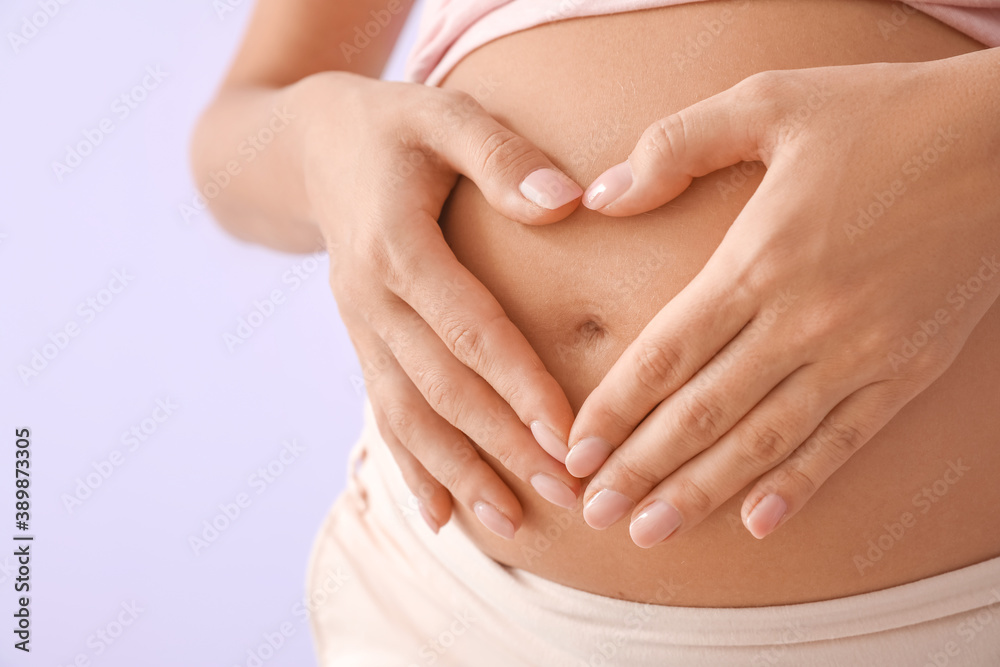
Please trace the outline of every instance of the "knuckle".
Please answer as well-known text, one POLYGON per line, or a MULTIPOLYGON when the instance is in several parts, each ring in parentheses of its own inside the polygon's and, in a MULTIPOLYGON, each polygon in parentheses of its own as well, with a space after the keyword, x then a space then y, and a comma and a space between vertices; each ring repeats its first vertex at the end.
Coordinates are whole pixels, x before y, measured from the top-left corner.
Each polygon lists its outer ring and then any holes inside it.
POLYGON ((529 157, 519 136, 510 130, 499 128, 490 132, 483 138, 479 140, 474 150, 475 164, 483 173, 492 177, 501 178, 513 172, 529 157))
POLYGON ((435 412, 446 417, 453 416, 457 410, 457 406, 459 398, 459 393, 456 386, 447 375, 439 370, 425 372, 421 379, 425 397, 428 403, 435 412))
POLYGON ((633 458, 627 461, 613 461, 609 470, 601 472, 601 484, 609 488, 614 488, 624 492, 628 495, 640 492, 644 493, 658 484, 662 479, 662 475, 657 474, 655 466, 651 465, 647 466, 642 458, 636 459, 633 454, 633 458))
POLYGON ((746 128, 752 133, 756 127, 774 127, 783 120, 783 94, 788 86, 790 78, 788 72, 768 70, 749 76, 731 89, 734 107, 746 111, 739 116, 755 126, 746 128))
POLYGON ((517 455, 512 447, 502 445, 499 447, 494 447, 489 453, 503 468, 513 472, 519 470, 519 464, 521 460, 517 455))
POLYGON ((485 356, 485 337, 484 328, 490 324, 482 324, 469 321, 453 321, 442 324, 442 338, 456 357, 471 368, 477 369, 482 366, 485 356))
POLYGON ((865 443, 867 439, 863 431, 855 425, 845 422, 831 422, 826 423, 824 439, 829 454, 836 462, 841 463, 846 461, 865 443))
POLYGON ((677 113, 657 121, 647 128, 642 139, 642 144, 647 152, 655 159, 667 162, 672 162, 682 159, 685 148, 688 143, 687 134, 688 130, 682 114, 677 113))
POLYGON ((765 425, 753 430, 742 442, 742 457, 746 463, 753 467, 769 466, 783 459, 791 447, 788 438, 777 429, 771 426, 765 425))
POLYGON ((415 428, 415 421, 412 410, 408 406, 394 402, 384 407, 384 412, 387 425, 395 435, 397 439, 410 449, 410 444, 415 428))
POLYGON ((459 469, 450 470, 445 476, 448 481, 440 480, 462 503, 469 504, 483 495, 483 489, 496 479, 496 472, 484 461, 477 456, 476 460, 467 462, 459 469))
POLYGON ((679 353, 671 346, 642 341, 638 346, 636 354, 636 380, 646 389, 655 393, 661 392, 680 375, 681 359, 679 353))
POLYGON ((775 491, 782 489, 786 490, 783 496, 786 502, 791 501, 790 495, 799 498, 810 498, 818 488, 819 484, 814 478, 794 465, 787 465, 777 470, 771 483, 775 491))
POLYGON ((690 478, 683 478, 678 481, 677 495, 680 507, 678 508, 686 519, 706 516, 714 510, 715 504, 710 495, 700 483, 690 478))
POLYGON ((706 400, 697 396, 693 396, 678 406, 677 426, 682 434, 687 437, 699 442, 714 438, 718 433, 724 417, 712 399, 706 400))
POLYGON ((393 265, 391 253, 384 240, 380 235, 369 233, 358 234, 354 241, 353 256, 372 273, 382 279, 389 278, 393 272, 393 265))

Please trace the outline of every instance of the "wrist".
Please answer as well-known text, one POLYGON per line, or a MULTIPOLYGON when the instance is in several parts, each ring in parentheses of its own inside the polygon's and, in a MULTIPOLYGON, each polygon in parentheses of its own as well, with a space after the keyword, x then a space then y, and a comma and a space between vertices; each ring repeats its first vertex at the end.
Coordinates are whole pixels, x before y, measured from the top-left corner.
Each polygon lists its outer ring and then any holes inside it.
POLYGON ((362 108, 360 94, 364 87, 376 81, 366 77, 346 72, 330 71, 311 75, 288 87, 285 92, 288 108, 301 119, 295 136, 297 165, 306 199, 305 204, 309 222, 325 237, 322 223, 325 204, 328 200, 331 183, 336 183, 336 175, 332 173, 331 159, 337 151, 351 150, 345 145, 346 139, 355 128, 358 110, 362 108))

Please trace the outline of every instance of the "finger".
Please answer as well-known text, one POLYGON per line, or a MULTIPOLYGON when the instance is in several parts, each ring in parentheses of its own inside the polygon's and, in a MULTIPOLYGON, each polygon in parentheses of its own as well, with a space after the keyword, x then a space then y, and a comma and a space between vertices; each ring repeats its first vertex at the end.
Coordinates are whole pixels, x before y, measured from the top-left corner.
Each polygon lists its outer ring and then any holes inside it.
POLYGON ((702 271, 657 314, 630 345, 584 402, 572 426, 569 439, 571 450, 565 461, 569 472, 578 477, 584 477, 594 473, 612 452, 658 404, 682 386, 740 332, 757 310, 757 302, 741 287, 733 287, 732 277, 715 268, 723 263, 713 257, 702 271))
MULTIPOLYGON (((510 406, 525 425, 529 426, 539 445, 559 462, 564 461, 567 452, 566 439, 573 421, 573 412, 561 387, 549 373, 535 351, 517 328, 508 318, 495 298, 455 257, 432 218, 425 212, 420 219, 399 229, 397 242, 389 248, 395 255, 386 261, 392 268, 383 270, 388 287, 419 314, 445 344, 452 355, 486 381, 510 406)), ((376 327, 384 339, 398 330, 391 318, 383 317, 376 327)))
POLYGON ((897 382, 881 381, 863 387, 836 406, 802 445, 783 462, 758 480, 745 499, 741 512, 744 523, 753 536, 762 539, 786 522, 803 507, 823 483, 880 430, 913 396, 909 393, 901 390, 897 382))
POLYGON ((688 382, 655 409, 605 462, 587 489, 584 517, 593 528, 606 528, 624 515, 623 509, 630 509, 673 472, 709 448, 714 452, 720 446, 716 442, 750 412, 757 413, 756 405, 799 368, 799 361, 766 341, 753 320, 741 333, 688 382))
POLYGON ((665 479, 647 496, 640 501, 632 515, 630 533, 637 546, 648 548, 695 527, 719 507, 751 482, 787 458, 809 435, 832 409, 858 385, 857 378, 835 378, 818 363, 799 369, 771 391, 757 406, 715 444, 665 479))
POLYGON ((350 332, 364 365, 366 385, 374 405, 380 405, 385 426, 379 427, 392 434, 456 500, 474 511, 487 528, 510 540, 522 521, 522 509, 516 497, 491 466, 486 463, 463 435, 432 410, 396 361, 391 351, 373 332, 357 321, 355 316, 348 314, 345 322, 351 321, 350 332))
POLYGON ((417 510, 423 519, 435 534, 450 520, 452 508, 452 500, 450 492, 428 472, 424 466, 407 450, 394 434, 381 408, 373 402, 372 407, 381 436, 388 446, 401 472, 407 486, 414 495, 417 510))
POLYGON ((484 110, 473 97, 461 91, 447 91, 447 107, 443 114, 447 131, 442 130, 442 112, 428 115, 425 137, 430 148, 455 170, 473 181, 493 208, 506 217, 525 224, 544 224, 563 219, 576 208, 584 190, 554 165, 551 160, 529 141, 505 127, 484 110))
POLYGON ((673 199, 686 189, 693 179, 742 161, 766 160, 766 156, 760 148, 761 138, 757 129, 772 110, 771 105, 761 104, 763 97, 759 92, 763 76, 752 77, 729 89, 655 122, 645 130, 627 160, 605 171, 587 189, 582 202, 586 207, 613 216, 629 216, 652 210, 673 199))
POLYGON ((456 359, 424 321, 401 300, 386 309, 385 317, 397 325, 384 331, 386 343, 393 349, 401 367, 426 400, 430 408, 479 445, 482 449, 519 478, 529 483, 548 501, 568 509, 575 508, 580 488, 579 481, 570 475, 562 465, 540 448, 528 428, 524 426, 510 407, 485 381, 456 359))

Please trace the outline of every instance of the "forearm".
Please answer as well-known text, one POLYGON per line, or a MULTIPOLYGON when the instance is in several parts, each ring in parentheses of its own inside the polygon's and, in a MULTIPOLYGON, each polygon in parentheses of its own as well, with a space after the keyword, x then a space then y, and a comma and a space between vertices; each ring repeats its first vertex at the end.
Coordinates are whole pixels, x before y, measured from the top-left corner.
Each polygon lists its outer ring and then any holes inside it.
POLYGON ((315 251, 322 241, 309 201, 305 177, 306 152, 316 120, 328 111, 341 106, 358 76, 376 76, 381 72, 412 3, 408 0, 375 0, 333 4, 321 0, 261 0, 240 51, 217 96, 202 115, 192 136, 191 159, 197 190, 221 225, 238 238, 288 251, 315 251), (354 46, 356 29, 374 21, 380 29, 360 51, 354 46))
POLYGON ((325 75, 317 75, 286 87, 276 88, 250 87, 224 91, 203 114, 195 131, 192 143, 192 168, 199 192, 217 220, 228 231, 239 238, 283 250, 296 252, 316 250, 321 242, 319 230, 313 219, 306 193, 304 167, 304 153, 312 109, 321 106, 316 79, 325 75))

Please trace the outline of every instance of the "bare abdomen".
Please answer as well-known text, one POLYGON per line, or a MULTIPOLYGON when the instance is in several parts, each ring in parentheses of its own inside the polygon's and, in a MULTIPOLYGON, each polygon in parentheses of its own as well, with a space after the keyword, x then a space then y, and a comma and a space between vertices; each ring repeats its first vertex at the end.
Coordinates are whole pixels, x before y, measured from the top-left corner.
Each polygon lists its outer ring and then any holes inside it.
MULTIPOLYGON (((633 546, 624 522, 602 533, 588 528, 580 516, 541 501, 531 489, 501 470, 525 506, 525 522, 513 544, 493 536, 463 509, 457 515, 483 550, 499 561, 587 591, 628 599, 654 601, 660 581, 673 582, 672 604, 691 606, 751 606, 820 600, 888 587, 965 566, 1000 554, 1000 484, 995 483, 1000 469, 1000 308, 991 309, 951 369, 907 407, 827 483, 796 518, 762 543, 752 538, 739 523, 740 495, 722 507, 700 527, 648 552, 633 546)), ((757 0, 751 3, 716 1, 550 24, 500 39, 474 52, 455 68, 443 85, 479 94, 484 107, 512 129, 530 139, 582 185, 623 159, 648 123, 729 87, 757 71, 885 61, 933 60, 974 50, 982 46, 920 13, 909 14, 897 31, 884 32, 895 5, 869 0, 757 0), (481 76, 495 83, 484 96, 481 76)), ((659 210, 629 219, 607 218, 581 209, 564 221, 544 228, 518 225, 495 214, 471 183, 461 179, 442 217, 442 227, 458 258, 489 287, 565 389, 575 410, 639 331, 702 267, 763 175, 761 165, 745 164, 697 180, 685 194, 659 210)))

